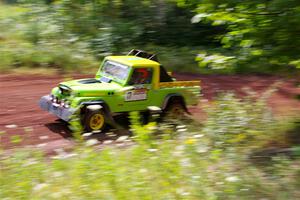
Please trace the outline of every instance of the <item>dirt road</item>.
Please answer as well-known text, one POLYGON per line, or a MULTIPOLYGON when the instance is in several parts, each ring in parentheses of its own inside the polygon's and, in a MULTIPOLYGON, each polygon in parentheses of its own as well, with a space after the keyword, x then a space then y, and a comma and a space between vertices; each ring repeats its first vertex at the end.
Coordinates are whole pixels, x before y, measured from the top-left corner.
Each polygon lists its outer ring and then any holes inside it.
MULTIPOLYGON (((5 74, 0 76, 0 89, 1 93, 0 104, 0 116, 1 146, 5 148, 9 148, 17 146, 30 146, 41 147, 50 151, 56 148, 67 148, 72 146, 73 140, 66 124, 58 120, 52 115, 40 109, 38 105, 39 98, 43 95, 48 94, 52 88, 65 79, 61 76, 21 75, 15 75, 5 74), (20 135, 22 142, 16 145, 20 135)), ((277 92, 273 94, 269 101, 269 104, 275 112, 283 115, 287 115, 295 113, 300 113, 300 101, 295 99, 295 95, 300 93, 299 88, 296 88, 295 80, 289 80, 271 76, 238 76, 216 75, 204 75, 176 74, 175 76, 180 80, 192 80, 197 79, 202 81, 203 98, 211 101, 219 91, 234 91, 243 96, 242 88, 247 87, 260 93, 266 90, 272 84, 277 81, 283 82, 279 87, 277 92)), ((201 118, 202 112, 200 106, 196 108, 191 108, 195 119, 201 118)), ((84 78, 92 76, 77 75, 72 78, 84 78)), ((102 140, 106 139, 99 136, 97 139, 102 140)))

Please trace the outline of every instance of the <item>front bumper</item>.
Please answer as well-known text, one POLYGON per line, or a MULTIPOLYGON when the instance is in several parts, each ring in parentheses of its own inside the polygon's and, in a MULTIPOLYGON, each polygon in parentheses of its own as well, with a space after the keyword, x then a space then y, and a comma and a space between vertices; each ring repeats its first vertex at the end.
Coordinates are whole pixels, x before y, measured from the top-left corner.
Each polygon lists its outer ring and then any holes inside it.
POLYGON ((75 109, 70 108, 66 108, 52 102, 51 99, 50 95, 45 95, 47 96, 44 96, 40 99, 39 104, 42 109, 47 111, 55 115, 61 119, 65 121, 69 121, 70 120, 72 115, 74 114, 75 110, 75 109))

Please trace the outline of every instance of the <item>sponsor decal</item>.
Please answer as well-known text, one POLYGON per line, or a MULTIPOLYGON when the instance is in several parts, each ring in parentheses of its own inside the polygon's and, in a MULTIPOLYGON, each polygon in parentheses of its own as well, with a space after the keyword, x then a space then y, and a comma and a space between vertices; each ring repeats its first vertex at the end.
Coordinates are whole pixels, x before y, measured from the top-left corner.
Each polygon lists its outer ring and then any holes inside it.
POLYGON ((143 89, 137 89, 126 92, 125 97, 125 101, 133 101, 146 100, 147 98, 147 91, 149 91, 145 88, 141 88, 143 89))

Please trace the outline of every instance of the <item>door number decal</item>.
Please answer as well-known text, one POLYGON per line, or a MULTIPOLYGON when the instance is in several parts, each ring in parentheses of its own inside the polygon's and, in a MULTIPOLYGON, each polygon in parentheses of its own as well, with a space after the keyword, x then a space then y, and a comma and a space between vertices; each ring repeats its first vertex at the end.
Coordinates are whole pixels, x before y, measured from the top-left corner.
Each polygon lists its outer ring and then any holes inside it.
POLYGON ((126 92, 125 97, 125 101, 133 101, 146 100, 147 98, 147 89, 143 88, 144 89, 137 89, 126 92))

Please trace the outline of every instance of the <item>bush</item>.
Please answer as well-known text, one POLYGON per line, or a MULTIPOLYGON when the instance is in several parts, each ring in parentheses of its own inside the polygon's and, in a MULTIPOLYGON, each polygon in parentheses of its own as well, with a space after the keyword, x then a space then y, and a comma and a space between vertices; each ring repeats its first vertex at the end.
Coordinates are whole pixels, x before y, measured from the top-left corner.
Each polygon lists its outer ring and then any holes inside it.
POLYGON ((257 145, 257 141, 259 141, 259 137, 263 137, 265 132, 271 131, 274 124, 274 120, 272 116, 271 110, 266 107, 266 93, 256 100, 255 94, 243 99, 239 99, 232 93, 226 93, 220 95, 218 99, 214 102, 214 106, 209 107, 206 109, 208 113, 208 117, 205 123, 204 127, 203 132, 211 137, 215 147, 220 147, 222 148, 231 147, 236 144, 242 144, 248 147, 253 140, 257 145))
POLYGON ((262 104, 248 100, 243 102, 230 94, 224 94, 214 103, 213 108, 209 109, 207 121, 201 126, 160 124, 159 126, 152 122, 146 125, 140 125, 137 113, 131 115, 133 137, 107 146, 100 151, 88 145, 97 143, 88 141, 81 143, 70 153, 59 150, 57 155, 51 158, 45 157, 38 153, 22 149, 10 155, 2 153, 0 162, 2 167, 0 179, 1 183, 0 199, 145 199, 296 199, 300 197, 299 188, 300 174, 299 159, 291 160, 284 157, 275 157, 268 165, 260 166, 253 164, 249 159, 247 152, 252 149, 251 145, 267 139, 268 132, 274 129, 278 123, 269 119, 269 115, 262 104), (241 140, 236 140, 241 132, 246 135, 241 140))

